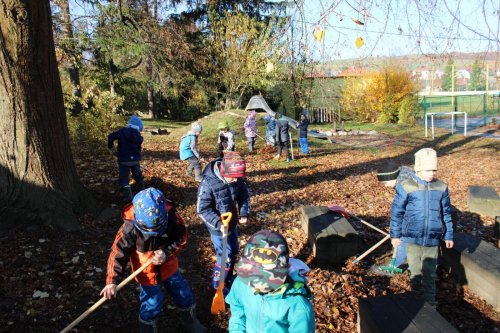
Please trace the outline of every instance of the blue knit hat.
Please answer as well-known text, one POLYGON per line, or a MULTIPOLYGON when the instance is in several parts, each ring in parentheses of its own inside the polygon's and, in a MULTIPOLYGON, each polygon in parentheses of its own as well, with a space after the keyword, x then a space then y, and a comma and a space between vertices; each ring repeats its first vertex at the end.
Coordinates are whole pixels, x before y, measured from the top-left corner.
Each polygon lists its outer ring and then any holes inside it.
POLYGON ((163 194, 160 190, 150 187, 136 194, 133 200, 134 214, 134 226, 144 234, 153 235, 158 235, 163 233, 167 224, 166 200, 163 194))
POLYGON ((138 128, 140 132, 142 132, 144 128, 143 122, 139 116, 134 115, 130 117, 129 124, 134 126, 138 128))

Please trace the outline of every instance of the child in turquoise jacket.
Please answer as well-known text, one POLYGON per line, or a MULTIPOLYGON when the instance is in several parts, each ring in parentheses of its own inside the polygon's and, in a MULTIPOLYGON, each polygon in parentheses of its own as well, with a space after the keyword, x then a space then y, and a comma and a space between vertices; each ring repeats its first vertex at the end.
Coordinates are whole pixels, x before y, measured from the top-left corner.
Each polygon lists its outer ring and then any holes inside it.
POLYGON ((198 122, 194 122, 191 126, 191 130, 185 135, 181 139, 179 147, 179 154, 181 160, 187 160, 189 163, 187 169, 187 176, 191 177, 194 170, 195 181, 200 182, 202 180, 200 159, 202 159, 200 154, 198 150, 198 138, 201 133, 203 129, 202 125, 198 122))
POLYGON ((297 259, 289 258, 289 251, 287 243, 283 236, 270 230, 262 230, 253 235, 245 246, 242 256, 237 265, 238 276, 233 283, 230 291, 225 300, 230 306, 231 316, 229 322, 229 332, 263 333, 267 332, 280 333, 313 333, 315 329, 314 311, 311 303, 312 293, 306 284, 305 274, 309 269, 304 263, 297 259))

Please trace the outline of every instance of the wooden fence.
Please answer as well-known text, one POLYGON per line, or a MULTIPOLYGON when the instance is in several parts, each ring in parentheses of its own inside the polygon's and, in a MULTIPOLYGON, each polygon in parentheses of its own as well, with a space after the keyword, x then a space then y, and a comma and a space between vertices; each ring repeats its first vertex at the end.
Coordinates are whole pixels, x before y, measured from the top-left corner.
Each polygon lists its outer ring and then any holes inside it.
POLYGON ((314 108, 310 109, 308 113, 308 117, 311 123, 333 123, 336 119, 337 115, 334 111, 327 107, 317 107, 319 108, 314 108))

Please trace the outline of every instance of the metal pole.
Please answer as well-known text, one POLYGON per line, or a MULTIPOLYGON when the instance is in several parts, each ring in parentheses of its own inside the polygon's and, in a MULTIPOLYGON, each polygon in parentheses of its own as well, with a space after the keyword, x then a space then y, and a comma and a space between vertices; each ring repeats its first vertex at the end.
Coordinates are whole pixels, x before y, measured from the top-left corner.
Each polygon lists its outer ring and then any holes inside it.
POLYGON ((454 118, 454 113, 452 113, 451 126, 451 134, 454 134, 454 122, 455 116, 454 118))
POLYGON ((486 108, 487 110, 487 104, 486 102, 487 96, 486 92, 483 96, 483 125, 486 125, 487 123, 487 118, 486 114, 487 112, 486 108))
POLYGON ((464 112, 464 136, 467 136, 467 114, 468 113, 464 112))
POLYGON ((423 99, 422 104, 423 102, 424 118, 425 135, 426 138, 427 136, 427 109, 426 100, 426 96, 424 96, 423 99))
POLYGON ((489 64, 486 64, 486 93, 488 93, 489 89, 489 64))
POLYGON ((455 81, 454 64, 450 66, 452 66, 452 75, 451 79, 452 87, 451 86, 452 90, 451 92, 452 94, 452 106, 454 109, 454 102, 455 104, 454 97, 454 89, 455 81))
POLYGON ((432 114, 431 117, 431 124, 432 134, 432 138, 433 140, 435 136, 434 129, 434 114, 432 114))

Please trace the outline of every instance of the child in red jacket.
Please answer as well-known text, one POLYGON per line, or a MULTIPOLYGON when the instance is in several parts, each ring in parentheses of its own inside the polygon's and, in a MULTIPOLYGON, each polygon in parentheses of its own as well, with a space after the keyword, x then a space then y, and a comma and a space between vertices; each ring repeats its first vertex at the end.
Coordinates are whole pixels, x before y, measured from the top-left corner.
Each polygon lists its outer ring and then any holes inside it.
POLYGON ((148 259, 153 258, 153 262, 135 278, 140 285, 140 302, 139 327, 141 333, 157 332, 156 321, 163 308, 164 293, 161 289, 162 283, 165 288, 180 311, 181 324, 186 332, 206 332, 206 328, 198 321, 195 312, 195 301, 188 283, 179 272, 177 253, 187 244, 187 232, 182 219, 177 215, 173 203, 165 199, 162 192, 154 188, 149 188, 140 192, 134 197, 133 202, 124 208, 122 216, 124 222, 117 234, 108 259, 106 285, 99 295, 109 299, 116 296, 117 283, 121 280, 129 259, 133 272, 142 266, 148 259))

